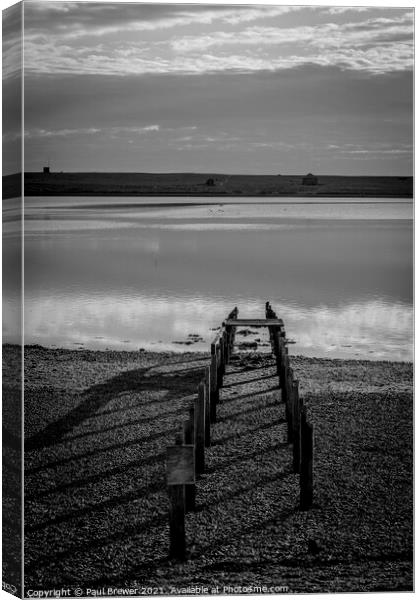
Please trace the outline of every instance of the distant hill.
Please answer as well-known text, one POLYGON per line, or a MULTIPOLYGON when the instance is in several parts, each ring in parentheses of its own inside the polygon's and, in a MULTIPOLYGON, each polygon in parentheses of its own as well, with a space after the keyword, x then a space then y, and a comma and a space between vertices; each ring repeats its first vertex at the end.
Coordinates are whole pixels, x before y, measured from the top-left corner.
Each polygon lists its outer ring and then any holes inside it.
MULTIPOLYGON (((165 196, 234 196, 279 197, 283 196, 310 197, 413 197, 413 177, 358 176, 329 176, 317 175, 317 184, 305 186, 302 182, 304 175, 229 175, 213 173, 164 173, 160 174, 146 173, 51 173, 47 174, 28 172, 25 176, 25 195, 62 195, 165 196)), ((6 198, 16 191, 16 175, 3 176, 3 196, 6 198)))

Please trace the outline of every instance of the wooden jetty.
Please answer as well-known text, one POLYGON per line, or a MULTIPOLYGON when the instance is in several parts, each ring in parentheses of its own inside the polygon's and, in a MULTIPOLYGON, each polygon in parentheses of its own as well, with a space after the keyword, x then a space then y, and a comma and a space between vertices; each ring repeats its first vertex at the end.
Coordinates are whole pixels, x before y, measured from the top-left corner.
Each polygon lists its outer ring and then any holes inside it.
POLYGON ((313 504, 313 426, 309 423, 306 409, 299 395, 299 382, 295 378, 288 351, 283 320, 278 317, 268 301, 265 307, 266 318, 239 319, 237 306, 232 310, 223 324, 211 345, 210 361, 204 370, 204 375, 198 386, 197 395, 189 411, 189 417, 176 437, 174 444, 167 449, 167 483, 170 506, 169 516, 170 524, 169 557, 181 561, 186 560, 185 516, 188 511, 195 509, 196 479, 206 471, 206 447, 211 446, 211 427, 217 420, 217 407, 220 401, 220 393, 227 366, 232 358, 236 329, 240 327, 268 328, 272 352, 275 359, 279 388, 281 392, 281 409, 285 415, 287 423, 287 439, 292 447, 293 470, 300 476, 300 492, 299 505, 301 510, 309 510, 313 504))

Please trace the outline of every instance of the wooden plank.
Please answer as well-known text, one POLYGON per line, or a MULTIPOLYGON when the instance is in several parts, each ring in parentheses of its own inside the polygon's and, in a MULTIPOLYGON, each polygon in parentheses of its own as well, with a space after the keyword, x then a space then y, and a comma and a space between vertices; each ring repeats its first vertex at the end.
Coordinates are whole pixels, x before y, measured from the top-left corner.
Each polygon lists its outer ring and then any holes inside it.
POLYGON ((299 473, 300 471, 300 418, 302 406, 302 401, 299 395, 299 380, 293 380, 292 388, 293 410, 293 469, 295 473, 299 473))
POLYGON ((226 339, 226 363, 229 363, 231 354, 232 352, 232 332, 234 331, 234 327, 228 326, 226 328, 225 341, 226 339))
POLYGON ((210 419, 211 423, 216 423, 216 418, 217 404, 219 400, 218 381, 217 356, 213 353, 211 357, 210 378, 210 415, 210 419))
POLYGON ((230 354, 233 354, 233 350, 235 342, 235 332, 236 332, 235 328, 231 328, 230 348, 230 354))
POLYGON ((182 561, 185 561, 186 550, 185 527, 185 487, 182 485, 174 485, 168 486, 169 506, 169 519, 170 541, 170 548, 169 552, 170 558, 182 561))
POLYGON ((223 331, 223 332, 220 339, 220 355, 219 376, 218 386, 219 388, 223 387, 223 377, 225 373, 225 364, 226 358, 225 345, 224 341, 225 331, 223 331))
POLYGON ((307 421, 306 407, 304 407, 301 414, 301 431, 300 435, 301 439, 301 451, 300 480, 300 507, 302 511, 311 508, 313 501, 313 427, 307 421))
POLYGON ((293 371, 290 366, 286 366, 286 400, 288 420, 288 443, 293 443, 293 438, 294 424, 293 417, 294 419, 293 404, 292 384, 293 378, 293 371))
POLYGON ((280 379, 281 371, 282 356, 283 348, 283 344, 282 339, 280 336, 280 329, 275 328, 274 337, 275 335, 274 342, 274 346, 276 362, 277 374, 279 378, 279 384, 281 388, 281 377, 280 379))
POLYGON ((217 347, 217 355, 216 353, 217 361, 217 387, 218 391, 222 386, 223 384, 222 363, 222 349, 220 343, 217 347))
MULTIPOLYGON (((185 505, 186 511, 191 511, 195 509, 196 492, 196 488, 195 483, 185 485, 185 505)), ((192 433, 191 424, 190 420, 186 420, 183 425, 184 433, 184 438, 183 443, 189 445, 193 445, 192 433)), ((195 466, 194 468, 194 480, 195 478, 195 466)))
POLYGON ((185 440, 184 430, 179 434, 177 434, 175 439, 176 445, 167 447, 167 477, 169 504, 170 559, 185 560, 186 549, 185 530, 186 494, 186 483, 195 479, 194 466, 194 447, 183 444, 185 440))
POLYGON ((229 319, 224 322, 223 325, 229 327, 259 327, 280 326, 284 324, 282 319, 276 319, 229 319))
POLYGON ((204 473, 205 467, 205 386, 203 381, 198 384, 198 396, 196 400, 196 433, 195 437, 196 443, 196 467, 197 473, 204 473))
POLYGON ((282 392, 282 398, 284 402, 286 402, 287 396, 287 391, 286 380, 288 361, 288 350, 284 345, 281 357, 280 381, 280 385, 282 392))
POLYGON ((228 358, 227 339, 227 333, 226 328, 222 333, 223 356, 223 375, 225 375, 226 371, 226 365, 228 364, 229 356, 228 358))
POLYGON ((167 447, 167 486, 178 485, 185 485, 195 483, 194 452, 194 445, 177 445, 179 444, 167 447))
POLYGON ((231 352, 231 345, 230 347, 231 340, 231 333, 233 328, 229 326, 230 327, 226 327, 224 339, 225 339, 226 362, 226 364, 229 364, 230 360, 231 352))
POLYGON ((211 356, 210 369, 210 390, 213 391, 218 388, 217 387, 217 358, 216 354, 212 354, 211 356))
POLYGON ((191 436, 191 443, 194 447, 194 456, 195 472, 197 475, 198 471, 197 469, 196 450, 196 413, 195 402, 189 409, 189 417, 191 436))
MULTIPOLYGON (((236 329, 232 326, 230 329, 230 348, 229 355, 231 355, 233 351, 235 336, 236 329)), ((237 320, 239 311, 237 307, 235 307, 231 314, 228 316, 228 320, 231 319, 237 320)))
POLYGON ((210 404, 211 400, 210 387, 211 386, 210 381, 210 367, 206 367, 205 372, 205 380, 204 378, 205 390, 205 446, 209 447, 211 443, 211 429, 210 425, 211 421, 210 416, 210 404))
POLYGON ((279 340, 280 326, 271 326, 269 327, 270 339, 272 348, 272 352, 276 358, 276 360, 280 353, 280 342, 279 340))

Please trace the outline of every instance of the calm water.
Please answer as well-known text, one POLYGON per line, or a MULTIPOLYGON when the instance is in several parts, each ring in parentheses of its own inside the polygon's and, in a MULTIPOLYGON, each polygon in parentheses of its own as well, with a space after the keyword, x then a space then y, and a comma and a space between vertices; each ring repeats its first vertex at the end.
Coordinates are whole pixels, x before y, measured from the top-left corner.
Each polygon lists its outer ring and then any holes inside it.
MULTIPOLYGON (((412 360, 412 251, 413 247, 412 202, 406 200, 320 199, 225 199, 173 198, 60 198, 26 198, 25 205, 25 342, 68 347, 171 350, 208 349, 215 328, 236 304, 242 317, 262 316, 267 298, 285 322, 288 336, 296 342, 289 351, 312 356, 412 360), (186 347, 190 334, 203 339, 186 347)), ((4 287, 4 341, 14 342, 13 324, 19 316, 17 292, 7 269, 4 287)), ((12 201, 4 201, 4 233, 6 260, 19 246, 12 201)))

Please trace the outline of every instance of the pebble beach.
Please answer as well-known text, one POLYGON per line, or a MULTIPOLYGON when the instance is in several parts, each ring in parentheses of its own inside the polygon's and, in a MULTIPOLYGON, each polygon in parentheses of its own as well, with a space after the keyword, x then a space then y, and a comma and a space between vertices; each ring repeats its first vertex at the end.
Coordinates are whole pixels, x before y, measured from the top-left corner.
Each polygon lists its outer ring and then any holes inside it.
MULTIPOLYGON (((412 409, 412 363, 322 359, 290 356, 314 432, 314 507, 307 511, 299 511, 299 476, 293 473, 291 446, 287 444, 286 421, 272 356, 255 352, 236 353, 228 368, 220 398, 217 423, 212 426, 212 445, 206 451, 206 472, 197 479, 196 511, 186 514, 187 561, 181 564, 168 559, 168 502, 165 483, 165 452, 186 416, 209 357, 206 353, 156 353, 51 349, 27 345, 25 352, 25 539, 26 585, 35 588, 70 586, 93 589, 110 586, 152 587, 158 593, 170 593, 170 587, 209 586, 218 594, 249 586, 266 586, 294 592, 336 592, 407 591, 413 589, 412 409)), ((3 346, 3 367, 5 411, 10 413, 7 390, 17 389, 18 346, 3 346)))

